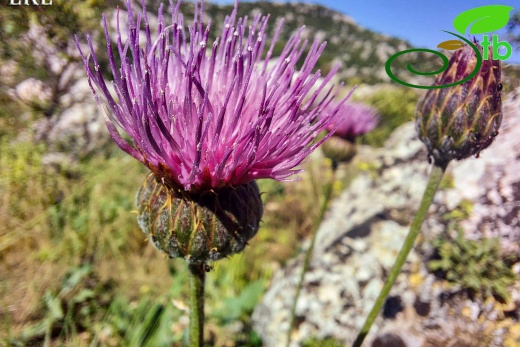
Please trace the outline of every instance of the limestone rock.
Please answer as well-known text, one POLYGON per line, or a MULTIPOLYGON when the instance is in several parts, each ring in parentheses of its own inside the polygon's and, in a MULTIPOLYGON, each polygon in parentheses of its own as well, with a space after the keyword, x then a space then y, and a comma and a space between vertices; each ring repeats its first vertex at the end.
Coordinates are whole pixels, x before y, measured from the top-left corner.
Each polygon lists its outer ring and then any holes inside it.
POLYGON ((13 96, 17 97, 23 102, 27 104, 35 104, 41 107, 49 103, 52 95, 51 94, 50 87, 46 85, 41 81, 33 78, 30 78, 23 81, 16 86, 15 91, 13 96))
POLYGON ((70 91, 61 97, 62 104, 67 106, 57 114, 50 118, 44 118, 39 120, 35 123, 36 139, 45 139, 49 145, 52 152, 59 152, 63 151, 77 155, 83 155, 111 141, 107 130, 106 129, 103 112, 93 97, 86 77, 83 77, 71 86, 70 91))

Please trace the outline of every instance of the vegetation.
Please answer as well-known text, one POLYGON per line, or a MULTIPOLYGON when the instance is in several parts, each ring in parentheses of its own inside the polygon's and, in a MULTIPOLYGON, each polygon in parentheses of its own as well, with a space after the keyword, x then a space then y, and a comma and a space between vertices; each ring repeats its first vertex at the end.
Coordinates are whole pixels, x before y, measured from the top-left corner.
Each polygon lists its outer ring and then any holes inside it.
MULTIPOLYGON (((515 283, 517 277, 501 253, 500 241, 496 238, 473 240, 466 239, 460 222, 470 216, 474 206, 469 200, 462 200, 456 208, 443 214, 443 218, 447 223, 447 232, 436 237, 432 242, 436 252, 434 257, 428 264, 430 270, 440 277, 446 280, 452 285, 464 290, 472 297, 486 298, 492 296, 502 301, 507 301, 511 300, 509 287, 515 283), (450 236, 456 231, 456 236, 450 236)), ((447 188, 451 187, 453 178, 449 177, 442 183, 447 188)))
MULTIPOLYGON (((12 87, 25 79, 32 78, 45 82, 48 94, 48 101, 43 105, 29 105, 44 116, 49 118, 59 114, 65 106, 61 98, 77 80, 77 75, 73 73, 79 62, 79 56, 76 52, 74 35, 80 33, 87 32, 95 36, 99 31, 99 19, 102 11, 106 8, 102 2, 94 0, 82 2, 77 4, 62 0, 55 0, 52 6, 4 6, 0 14, 0 60, 3 64, 16 62, 16 68, 9 72, 5 71, 1 75, 10 75, 0 79, 0 88, 12 87)), ((28 104, 26 100, 15 92, 18 101, 28 104)))
POLYGON ((382 147, 385 141, 396 128, 403 124, 414 120, 414 114, 416 105, 418 100, 418 96, 416 92, 410 88, 392 87, 376 88, 375 91, 361 97, 361 98, 354 95, 354 99, 373 106, 378 109, 380 118, 378 126, 372 131, 362 137, 361 142, 370 145, 377 147, 382 147))
POLYGON ((340 341, 330 338, 322 339, 312 338, 303 342, 302 347, 337 347, 342 346, 345 344, 340 341))
MULTIPOLYGON (((0 215, 4 222, 0 231, 0 277, 4 278, 0 286, 0 307, 6 308, 0 315, 0 341, 9 346, 43 345, 47 340, 65 346, 147 346, 168 345, 181 346, 186 336, 187 274, 184 260, 169 260, 146 241, 135 220, 133 201, 135 193, 145 175, 143 166, 112 146, 70 165, 55 168, 44 164, 46 149, 44 145, 18 142, 14 145, 3 141, 0 149, 1 195, 0 215)), ((251 329, 250 315, 265 289, 271 274, 298 250, 299 240, 307 235, 317 212, 309 196, 319 198, 324 168, 309 166, 302 182, 284 184, 268 180, 259 181, 266 209, 261 231, 242 254, 216 263, 208 276, 207 291, 208 339, 215 346, 260 346, 260 340, 251 329)))
POLYGON ((430 270, 437 273, 440 277, 444 278, 450 283, 468 291, 469 295, 484 298, 494 296, 500 300, 507 301, 511 300, 510 295, 509 287, 515 283, 516 275, 511 269, 509 265, 505 263, 500 254, 500 244, 498 239, 466 240, 463 232, 460 228, 457 233, 456 237, 440 237, 434 240, 433 244, 437 251, 438 255, 437 259, 430 261, 429 266, 430 270))
MULTIPOLYGON (((74 33, 98 35, 100 13, 115 7, 115 1, 68 2, 64 0, 53 0, 53 6, 43 9, 5 7, 0 12, 0 215, 0 346, 183 346, 187 337, 187 274, 184 260, 170 260, 148 243, 136 223, 134 196, 147 172, 143 166, 122 152, 113 144, 97 147, 87 155, 60 148, 67 159, 56 162, 49 159, 50 144, 35 137, 35 120, 57 117, 71 104, 63 100, 79 75, 67 73, 81 68, 72 37, 74 33), (14 94, 16 85, 28 78, 36 78, 51 87, 50 103, 40 106, 25 102, 14 94), (33 47, 43 42, 54 50, 48 56, 33 47), (37 39, 26 35, 32 25, 42 30, 37 39), (63 69, 50 69, 53 57, 61 59, 63 69), (2 70, 12 62, 16 62, 9 74, 2 70)), ((212 346, 261 346, 261 341, 251 327, 250 315, 266 288, 273 272, 299 251, 300 241, 308 235, 316 218, 318 202, 323 196, 322 183, 328 181, 329 164, 313 160, 306 165, 301 182, 287 183, 259 180, 265 211, 260 231, 243 253, 217 263, 207 277, 207 341, 212 346)), ((281 41, 305 22, 311 34, 323 32, 330 45, 318 64, 326 73, 335 59, 343 63, 342 77, 349 83, 378 83, 386 78, 375 70, 384 68, 383 57, 373 50, 380 45, 388 45, 395 50, 406 42, 364 30, 325 7, 264 2, 256 3, 243 2, 240 7, 240 16, 259 7, 274 18, 287 17, 281 41)), ((489 276, 502 286, 487 282, 479 287, 500 296, 509 276, 501 263, 492 260, 496 253, 496 244, 450 243, 437 241, 441 260, 431 266, 439 271, 450 271, 444 264, 458 265, 471 261, 475 264, 472 276, 489 276), (494 270, 493 274, 483 273, 482 263, 494 270), (486 251, 478 258, 480 247, 486 251)), ((380 125, 373 133, 362 138, 363 143, 380 146, 396 127, 412 119, 417 96, 411 89, 388 88, 379 90, 361 100, 378 108, 381 115, 380 125)), ((207 4, 206 10, 216 25, 231 8, 207 4)), ((334 187, 336 193, 345 187, 355 173, 349 168, 340 168, 345 178, 334 187)), ((311 339, 304 346, 336 346, 337 341, 311 339)), ((106 57, 99 55, 102 70, 106 67, 106 57)), ((466 288, 474 282, 468 277, 466 288)))

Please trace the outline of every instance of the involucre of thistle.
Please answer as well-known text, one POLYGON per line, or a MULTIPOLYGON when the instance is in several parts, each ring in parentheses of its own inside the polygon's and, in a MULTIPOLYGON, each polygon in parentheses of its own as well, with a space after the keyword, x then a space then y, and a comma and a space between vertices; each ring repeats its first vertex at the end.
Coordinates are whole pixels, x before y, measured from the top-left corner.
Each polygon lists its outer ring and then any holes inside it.
MULTIPOLYGON (((334 134, 325 142, 322 145, 322 151, 326 157, 336 162, 348 162, 354 157, 357 151, 355 142, 357 137, 366 133, 374 129, 377 125, 379 119, 377 110, 372 107, 359 103, 349 103, 345 104, 340 104, 336 117, 327 130, 331 131, 334 130, 334 134)), ((336 108, 336 105, 331 105, 330 107, 336 108)))
MULTIPOLYGON (((500 60, 492 60, 492 47, 489 47, 488 59, 483 61, 480 70, 473 78, 466 82, 452 87, 436 89, 430 89, 423 100, 419 103, 416 113, 416 124, 420 138, 426 145, 430 156, 437 165, 445 165, 453 159, 461 160, 473 155, 477 155, 492 143, 497 134, 502 120, 501 101, 501 71, 500 60)), ((477 58, 473 49, 468 45, 454 52, 449 62, 449 67, 437 79, 433 85, 445 85, 462 79, 470 74, 474 69, 477 63, 477 58)), ((482 47, 476 44, 481 52, 482 47)))
POLYGON ((335 163, 348 162, 353 159, 357 152, 356 143, 340 138, 341 137, 332 136, 321 146, 324 156, 330 159, 335 163))
POLYGON ((136 204, 138 208, 138 222, 140 227, 156 247, 166 253, 171 258, 182 257, 191 262, 214 261, 241 251, 258 230, 263 209, 258 187, 255 181, 236 187, 227 187, 204 192, 193 196, 181 190, 172 189, 158 181, 153 173, 149 173, 136 197, 136 204))

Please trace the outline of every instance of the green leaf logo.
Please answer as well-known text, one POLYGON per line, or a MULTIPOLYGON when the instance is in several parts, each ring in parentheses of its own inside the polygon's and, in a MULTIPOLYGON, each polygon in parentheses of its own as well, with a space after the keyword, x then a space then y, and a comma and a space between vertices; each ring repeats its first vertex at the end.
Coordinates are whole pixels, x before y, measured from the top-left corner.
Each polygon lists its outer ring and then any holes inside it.
POLYGON ((483 34, 501 29, 502 28, 507 25, 510 17, 509 12, 515 8, 503 5, 488 5, 486 6, 477 7, 460 13, 453 21, 454 28, 461 34, 466 34, 467 29, 470 28, 469 34, 483 34))

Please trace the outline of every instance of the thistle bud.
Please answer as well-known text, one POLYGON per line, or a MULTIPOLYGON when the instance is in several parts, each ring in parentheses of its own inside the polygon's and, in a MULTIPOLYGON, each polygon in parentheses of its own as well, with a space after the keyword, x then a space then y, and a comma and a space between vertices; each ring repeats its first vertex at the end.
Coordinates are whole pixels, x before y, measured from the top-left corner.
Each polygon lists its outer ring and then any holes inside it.
POLYGON ((197 262, 214 261, 243 250, 249 240, 256 234, 263 211, 259 190, 255 180, 237 187, 227 187, 217 190, 205 191, 196 195, 190 195, 183 191, 171 188, 156 179, 155 175, 151 173, 146 178, 136 197, 136 204, 138 208, 138 223, 141 229, 149 238, 156 248, 163 251, 171 258, 182 257, 191 262, 197 262))
POLYGON ((328 111, 336 114, 334 121, 328 126, 327 130, 335 132, 329 139, 322 144, 322 150, 325 156, 337 163, 342 162, 348 162, 356 155, 356 138, 374 129, 377 124, 379 119, 377 110, 370 106, 359 103, 348 103, 338 105, 331 103, 328 111))
MULTIPOLYGON (((429 90, 423 100, 419 103, 416 113, 416 124, 420 139, 426 144, 429 154, 434 160, 437 165, 445 165, 453 159, 461 160, 473 155, 478 155, 484 149, 489 146, 497 135, 502 120, 501 103, 501 93, 502 86, 500 82, 501 72, 500 61, 492 59, 492 47, 489 47, 488 59, 482 61, 482 66, 475 76, 466 82, 455 86, 429 90)), ((468 45, 454 52, 449 62, 449 66, 437 79, 434 85, 445 85, 459 81, 471 74, 477 65, 478 59, 472 47, 468 45)), ((482 51, 482 47, 477 44, 478 50, 482 51)))
POLYGON ((342 138, 338 136, 331 136, 328 140, 323 143, 321 147, 324 155, 328 158, 338 163, 343 162, 349 162, 355 155, 357 151, 355 142, 350 141, 342 138))

